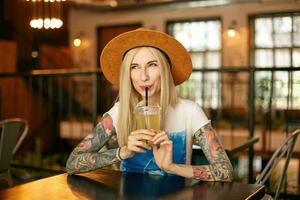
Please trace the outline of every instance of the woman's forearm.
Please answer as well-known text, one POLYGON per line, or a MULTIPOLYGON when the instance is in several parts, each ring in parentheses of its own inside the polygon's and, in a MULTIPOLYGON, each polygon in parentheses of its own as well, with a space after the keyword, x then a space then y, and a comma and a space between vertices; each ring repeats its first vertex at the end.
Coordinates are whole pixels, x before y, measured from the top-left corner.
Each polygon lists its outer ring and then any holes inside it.
POLYGON ((188 165, 172 164, 169 170, 165 170, 171 173, 189 178, 194 178, 206 181, 233 181, 233 169, 229 159, 218 138, 216 132, 212 129, 210 122, 197 131, 195 134, 195 136, 197 143, 203 151, 210 165, 204 165, 196 166, 188 165))
POLYGON ((94 152, 75 154, 77 153, 72 152, 68 160, 66 165, 66 169, 68 174, 72 174, 90 171, 95 169, 104 167, 115 163, 119 161, 120 160, 116 157, 118 148, 114 149, 110 149, 102 152, 94 152))
POLYGON ((119 145, 115 144, 116 138, 116 134, 113 125, 111 117, 109 115, 105 114, 101 120, 93 130, 91 134, 90 134, 82 140, 72 152, 69 157, 66 164, 66 169, 68 174, 72 174, 77 173, 90 171, 99 168, 118 162, 119 160, 117 156, 118 150, 117 146, 119 145))
POLYGON ((232 181, 232 176, 231 167, 229 166, 221 166, 218 168, 214 168, 213 166, 209 165, 203 165, 197 166, 181 164, 173 164, 169 170, 166 170, 166 172, 180 176, 182 176, 188 178, 193 178, 198 179, 204 181, 232 181))

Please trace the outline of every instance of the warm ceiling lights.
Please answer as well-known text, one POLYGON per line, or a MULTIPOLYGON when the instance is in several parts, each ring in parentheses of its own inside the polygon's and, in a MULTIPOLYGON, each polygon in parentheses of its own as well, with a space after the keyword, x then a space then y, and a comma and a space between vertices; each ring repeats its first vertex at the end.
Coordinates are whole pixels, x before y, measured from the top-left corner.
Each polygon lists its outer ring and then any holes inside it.
POLYGON ((67 0, 26 0, 31 2, 31 8, 32 18, 30 22, 30 26, 33 28, 40 29, 44 28, 45 29, 57 29, 61 27, 62 27, 63 23, 62 18, 63 5, 62 4, 67 0))

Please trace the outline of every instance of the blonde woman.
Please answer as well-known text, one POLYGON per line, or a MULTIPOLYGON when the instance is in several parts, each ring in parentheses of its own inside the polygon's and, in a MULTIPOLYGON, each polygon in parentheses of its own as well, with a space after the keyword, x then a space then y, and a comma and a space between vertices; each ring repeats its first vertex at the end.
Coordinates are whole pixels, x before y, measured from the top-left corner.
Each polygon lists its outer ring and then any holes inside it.
POLYGON ((174 38, 164 33, 141 28, 124 33, 111 40, 102 51, 101 58, 101 66, 106 79, 112 83, 119 86, 119 98, 115 104, 102 118, 91 134, 86 137, 73 151, 68 159, 66 167, 69 174, 85 172, 110 165, 121 161, 121 170, 125 172, 146 173, 160 175, 175 175, 207 181, 231 181, 233 174, 232 166, 210 122, 198 104, 191 101, 177 97, 175 86, 180 84, 189 78, 192 68, 190 56, 184 47, 174 38), (145 91, 147 87, 149 102, 160 105, 162 111, 161 122, 161 130, 136 129, 136 120, 133 116, 133 111, 137 103, 145 99, 145 91), (193 136, 201 147, 210 165, 191 166, 192 142, 193 136), (153 142, 151 147, 147 141, 153 142))

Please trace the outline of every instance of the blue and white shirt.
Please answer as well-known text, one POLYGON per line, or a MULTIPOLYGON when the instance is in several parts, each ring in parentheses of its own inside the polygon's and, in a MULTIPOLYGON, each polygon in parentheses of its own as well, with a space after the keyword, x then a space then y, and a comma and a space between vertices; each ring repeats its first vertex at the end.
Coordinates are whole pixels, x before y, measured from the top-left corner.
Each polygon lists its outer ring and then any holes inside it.
MULTIPOLYGON (((185 99, 179 98, 177 103, 174 107, 170 106, 167 108, 165 121, 162 129, 168 133, 170 138, 173 142, 173 162, 180 164, 191 164, 192 146, 192 140, 194 133, 198 130, 203 126, 210 122, 201 108, 198 104, 192 101, 185 99)), ((129 172, 157 174, 163 175, 167 174, 159 168, 156 164, 154 159, 152 150, 148 150, 144 153, 138 153, 131 158, 122 161, 122 171, 129 172)), ((116 103, 107 113, 111 116, 113 121, 114 127, 116 127, 118 117, 119 103, 116 103)), ((116 132, 118 131, 116 128, 116 132)))

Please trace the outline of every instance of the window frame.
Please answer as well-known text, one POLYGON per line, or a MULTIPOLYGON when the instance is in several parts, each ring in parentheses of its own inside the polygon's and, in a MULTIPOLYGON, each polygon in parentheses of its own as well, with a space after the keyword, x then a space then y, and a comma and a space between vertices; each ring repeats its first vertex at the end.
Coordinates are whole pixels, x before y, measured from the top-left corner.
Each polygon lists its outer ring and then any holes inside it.
POLYGON ((222 101, 221 97, 223 96, 222 93, 222 74, 218 72, 223 66, 223 35, 222 37, 223 29, 223 22, 221 17, 217 16, 218 17, 198 18, 183 19, 179 19, 167 20, 165 28, 165 32, 173 36, 174 36, 172 31, 170 27, 171 27, 171 24, 180 23, 204 22, 213 21, 218 21, 220 24, 220 46, 219 50, 210 50, 206 49, 202 51, 190 51, 188 50, 189 53, 199 53, 203 54, 204 61, 203 63, 203 67, 198 68, 194 68, 198 66, 193 66, 192 72, 191 76, 193 75, 192 74, 201 73, 201 78, 200 82, 202 86, 201 87, 201 97, 202 107, 205 108, 211 108, 211 104, 207 105, 205 97, 205 83, 206 77, 205 79, 205 74, 210 73, 217 73, 218 78, 217 83, 221 83, 217 86, 217 96, 221 95, 220 96, 220 98, 217 98, 217 104, 215 109, 218 109, 222 107, 222 101), (205 58, 206 58, 207 54, 212 52, 216 52, 219 53, 220 59, 219 57, 220 64, 218 68, 214 67, 207 67, 207 62, 205 58))
MULTIPOLYGON (((272 82, 269 90, 274 90, 276 80, 274 80, 276 72, 286 72, 289 74, 287 75, 288 79, 286 81, 288 82, 287 87, 288 93, 285 101, 286 107, 280 106, 276 107, 277 110, 284 109, 289 109, 295 107, 300 107, 293 104, 294 98, 297 99, 297 96, 295 96, 293 91, 294 83, 293 71, 288 69, 296 68, 300 67, 293 67, 293 49, 300 48, 300 46, 294 45, 294 34, 295 32, 293 27, 294 23, 293 16, 300 16, 300 11, 294 11, 292 12, 283 12, 263 13, 251 15, 249 17, 249 30, 250 28, 249 35, 249 41, 250 67, 258 70, 255 71, 260 71, 260 69, 266 69, 267 72, 270 72, 271 78, 270 82, 272 82), (286 17, 284 16, 290 17, 292 21, 291 22, 292 29, 290 33, 292 34, 290 39, 291 43, 290 47, 287 46, 283 47, 275 47, 275 39, 274 22, 274 18, 279 17, 286 17), (273 47, 257 47, 255 43, 255 20, 261 18, 272 18, 272 37, 273 47), (265 68, 263 67, 256 67, 255 61, 255 52, 258 50, 271 50, 273 55, 272 54, 272 58, 273 66, 265 68), (289 54, 290 62, 288 67, 276 66, 276 51, 281 49, 289 49, 289 54)), ((257 77, 255 74, 255 80, 257 80, 256 77, 257 77)), ((272 93, 274 91, 269 91, 272 93)))

